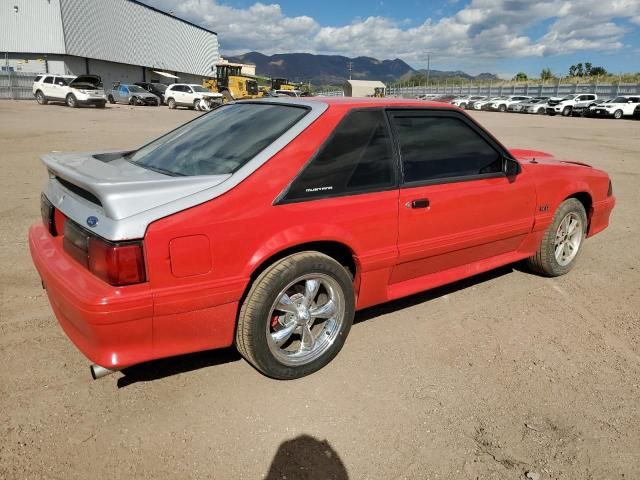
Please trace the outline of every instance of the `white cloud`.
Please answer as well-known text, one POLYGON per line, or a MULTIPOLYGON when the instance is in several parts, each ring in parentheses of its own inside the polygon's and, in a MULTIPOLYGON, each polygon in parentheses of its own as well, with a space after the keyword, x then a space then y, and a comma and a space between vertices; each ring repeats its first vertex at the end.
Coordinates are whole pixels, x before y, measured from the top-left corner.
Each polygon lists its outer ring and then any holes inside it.
POLYGON ((247 9, 239 9, 220 4, 215 0, 146 0, 148 3, 218 31, 223 53, 234 54, 254 50, 267 54, 293 52, 337 54, 349 56, 371 56, 377 58, 401 58, 415 65, 424 64, 427 50, 442 64, 449 60, 453 65, 480 66, 503 58, 536 57, 583 51, 613 51, 622 48, 625 28, 615 21, 625 17, 632 23, 640 25, 640 0, 475 0, 452 16, 434 20, 427 18, 421 25, 410 27, 404 22, 376 16, 354 19, 351 24, 343 26, 322 26, 310 16, 287 17, 278 4, 255 3, 247 9), (540 25, 546 25, 546 31, 538 34, 536 38, 526 32, 539 30, 540 25))

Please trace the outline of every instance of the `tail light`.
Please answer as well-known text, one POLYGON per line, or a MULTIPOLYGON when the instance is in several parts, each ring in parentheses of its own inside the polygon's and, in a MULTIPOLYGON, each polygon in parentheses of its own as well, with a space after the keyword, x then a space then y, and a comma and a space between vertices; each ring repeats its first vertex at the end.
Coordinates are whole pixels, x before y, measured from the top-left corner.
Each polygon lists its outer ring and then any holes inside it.
POLYGON ((41 207, 40 205, 42 219, 45 226, 52 236, 56 236, 62 234, 66 217, 62 212, 54 207, 44 194, 41 194, 41 207))
POLYGON ((142 243, 138 241, 114 243, 105 240, 82 228, 73 222, 67 220, 64 224, 64 234, 63 245, 66 252, 90 271, 105 282, 115 286, 122 286, 141 283, 146 281, 142 243))

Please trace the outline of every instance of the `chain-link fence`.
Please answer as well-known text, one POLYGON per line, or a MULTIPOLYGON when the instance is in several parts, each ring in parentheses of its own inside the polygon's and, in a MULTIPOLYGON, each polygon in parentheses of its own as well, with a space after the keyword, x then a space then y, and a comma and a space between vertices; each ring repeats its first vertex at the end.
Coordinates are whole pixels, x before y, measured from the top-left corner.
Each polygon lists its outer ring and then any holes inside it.
POLYGON ((0 99, 12 99, 16 100, 23 99, 33 99, 32 86, 37 74, 33 73, 2 71, 0 74, 0 99))

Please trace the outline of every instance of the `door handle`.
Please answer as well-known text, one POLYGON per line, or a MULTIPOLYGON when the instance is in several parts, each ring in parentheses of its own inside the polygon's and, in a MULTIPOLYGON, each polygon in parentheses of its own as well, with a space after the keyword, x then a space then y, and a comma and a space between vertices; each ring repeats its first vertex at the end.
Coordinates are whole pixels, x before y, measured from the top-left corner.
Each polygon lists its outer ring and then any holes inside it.
POLYGON ((406 203, 405 206, 407 208, 417 209, 422 208, 427 208, 431 205, 430 204, 429 200, 425 198, 420 198, 422 199, 416 199, 406 203))

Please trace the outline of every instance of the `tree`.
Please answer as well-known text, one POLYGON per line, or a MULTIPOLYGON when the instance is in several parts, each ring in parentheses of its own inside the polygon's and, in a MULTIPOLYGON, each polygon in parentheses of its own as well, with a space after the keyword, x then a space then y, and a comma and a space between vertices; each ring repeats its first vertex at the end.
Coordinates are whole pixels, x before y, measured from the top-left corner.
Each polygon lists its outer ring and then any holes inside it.
POLYGON ((583 65, 582 63, 578 63, 576 66, 576 75, 579 77, 583 77, 584 75, 583 65))
POLYGON ((551 80, 554 76, 550 68, 543 68, 540 75, 541 80, 545 81, 547 80, 551 80))
POLYGON ((585 75, 587 76, 591 76, 592 74, 592 63, 588 62, 585 62, 585 75))
POLYGON ((514 81, 526 81, 528 78, 528 76, 523 72, 518 72, 513 78, 514 81))
POLYGON ((575 77, 576 75, 577 70, 577 66, 575 65, 571 65, 569 69, 569 77, 575 77))
POLYGON ((606 69, 600 66, 596 66, 591 68, 590 73, 593 76, 603 76, 607 75, 607 73, 606 69))

